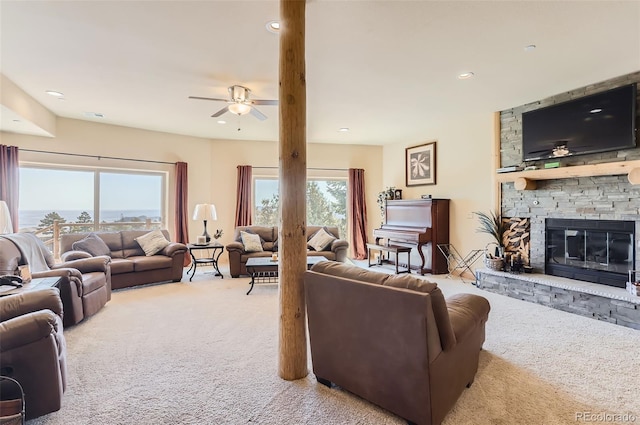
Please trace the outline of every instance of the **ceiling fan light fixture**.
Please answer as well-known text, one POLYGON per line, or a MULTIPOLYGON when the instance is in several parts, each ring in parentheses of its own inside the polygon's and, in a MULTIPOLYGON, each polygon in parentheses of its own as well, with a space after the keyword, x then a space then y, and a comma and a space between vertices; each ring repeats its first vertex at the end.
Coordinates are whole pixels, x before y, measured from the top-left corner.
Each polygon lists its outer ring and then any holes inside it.
POLYGON ((250 112, 251 110, 251 106, 243 103, 233 103, 228 106, 229 111, 235 114, 240 115, 244 115, 250 112))

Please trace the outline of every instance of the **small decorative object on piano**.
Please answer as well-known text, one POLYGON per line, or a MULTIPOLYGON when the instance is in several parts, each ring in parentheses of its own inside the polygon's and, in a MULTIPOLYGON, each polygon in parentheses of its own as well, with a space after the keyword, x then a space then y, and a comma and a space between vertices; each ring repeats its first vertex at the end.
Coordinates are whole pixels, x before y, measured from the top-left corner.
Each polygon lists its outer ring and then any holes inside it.
POLYGON ((626 283, 626 288, 628 292, 635 296, 640 296, 640 270, 629 270, 629 279, 626 283))

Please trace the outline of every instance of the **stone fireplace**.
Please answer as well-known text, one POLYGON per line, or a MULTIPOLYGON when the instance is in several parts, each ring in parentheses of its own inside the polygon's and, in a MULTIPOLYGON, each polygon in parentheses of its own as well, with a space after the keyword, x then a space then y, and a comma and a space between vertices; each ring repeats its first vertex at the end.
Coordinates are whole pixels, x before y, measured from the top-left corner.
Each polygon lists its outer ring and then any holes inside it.
POLYGON ((624 288, 628 277, 628 272, 635 269, 635 252, 634 248, 635 232, 635 221, 599 220, 565 219, 545 219, 545 237, 546 241, 545 260, 545 274, 624 288))
MULTIPOLYGON (((624 290, 628 270, 640 267, 640 199, 640 185, 631 184, 627 175, 596 175, 583 173, 578 177, 565 177, 553 179, 537 179, 535 186, 519 185, 519 191, 513 181, 500 184, 500 208, 502 216, 530 220, 530 261, 534 274, 517 275, 489 270, 478 270, 477 285, 482 288, 532 302, 606 321, 640 329, 640 297, 633 296, 624 290), (600 222, 610 228, 600 228, 600 222)), ((500 112, 500 167, 522 165, 522 113, 542 107, 632 83, 640 83, 640 71, 500 112)), ((633 149, 559 158, 560 165, 565 167, 640 160, 640 145, 633 149)), ((640 96, 636 101, 636 123, 640 123, 640 96)), ((525 164, 537 166, 544 173, 544 162, 525 164)), ((636 139, 640 142, 640 137, 636 129, 636 139)))

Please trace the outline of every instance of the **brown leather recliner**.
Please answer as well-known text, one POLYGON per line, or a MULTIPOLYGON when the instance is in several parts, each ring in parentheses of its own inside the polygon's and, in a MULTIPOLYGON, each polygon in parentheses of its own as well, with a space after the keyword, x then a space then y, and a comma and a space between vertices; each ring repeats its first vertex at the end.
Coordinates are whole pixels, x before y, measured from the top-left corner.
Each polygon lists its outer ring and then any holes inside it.
POLYGON ((102 308, 111 297, 111 280, 110 257, 104 256, 82 259, 56 264, 52 254, 39 238, 32 234, 26 233, 15 238, 11 235, 0 235, 0 271, 4 274, 16 274, 20 265, 29 264, 33 278, 50 277, 56 276, 62 278, 59 287, 62 301, 65 309, 64 320, 64 327, 73 325, 94 314, 102 308), (29 259, 23 257, 23 252, 29 252, 30 248, 37 249, 43 253, 45 263, 39 266, 45 270, 34 269, 29 259))
POLYGON ((488 301, 482 297, 470 294, 458 294, 445 299, 437 285, 409 275, 387 275, 336 262, 320 262, 305 273, 305 289, 313 370, 319 382, 329 386, 333 383, 416 424, 440 424, 465 388, 471 385, 477 372, 479 356, 485 337, 485 326, 490 308, 488 301))
POLYGON ((25 395, 26 419, 34 418, 60 409, 62 398, 66 385, 66 347, 62 322, 63 308, 58 289, 48 288, 0 298, 0 375, 8 376, 18 381, 22 387, 25 395))

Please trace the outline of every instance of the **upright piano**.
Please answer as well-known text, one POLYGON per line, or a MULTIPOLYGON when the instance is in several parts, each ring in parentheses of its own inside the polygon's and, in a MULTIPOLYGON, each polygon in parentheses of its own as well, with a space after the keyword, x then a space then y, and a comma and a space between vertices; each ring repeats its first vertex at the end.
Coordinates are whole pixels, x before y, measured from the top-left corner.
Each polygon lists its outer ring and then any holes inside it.
MULTIPOLYGON (((438 244, 449 244, 449 199, 419 199, 415 200, 386 200, 384 222, 380 228, 374 230, 375 243, 379 245, 382 238, 386 240, 385 244, 408 246, 412 247, 412 256, 417 253, 421 261, 418 270, 422 276, 424 273, 439 274, 448 273, 448 265, 446 259, 437 247, 438 244)), ((411 264, 415 264, 412 258, 411 264)))

